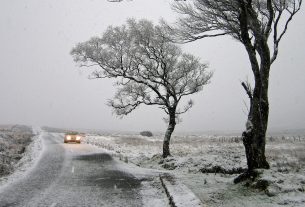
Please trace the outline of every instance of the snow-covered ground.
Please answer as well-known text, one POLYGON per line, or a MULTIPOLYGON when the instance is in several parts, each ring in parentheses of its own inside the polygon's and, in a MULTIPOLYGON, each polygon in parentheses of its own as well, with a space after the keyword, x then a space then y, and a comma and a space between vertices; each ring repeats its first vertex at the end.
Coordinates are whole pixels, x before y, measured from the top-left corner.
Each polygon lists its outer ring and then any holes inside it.
MULTIPOLYGON (((281 136, 269 138, 266 147, 266 153, 271 166, 271 170, 262 170, 260 175, 256 182, 249 183, 233 184, 233 179, 246 168, 246 162, 243 145, 239 137, 231 136, 179 135, 172 136, 171 149, 172 156, 166 159, 161 157, 163 135, 148 137, 134 134, 120 134, 92 135, 85 136, 83 142, 99 147, 126 163, 122 167, 128 170, 141 179, 153 171, 149 170, 145 171, 145 168, 157 169, 156 174, 164 176, 163 181, 168 186, 168 190, 178 203, 184 192, 191 190, 200 200, 204 206, 290 206, 305 206, 305 136, 281 136), (173 176, 174 180, 166 180, 166 175, 173 176)), ((34 166, 42 150, 41 136, 45 134, 38 128, 32 128, 36 135, 26 149, 18 163, 14 165, 15 172, 11 175, 0 179, 0 187, 22 177, 28 169, 34 166)), ((152 176, 152 180, 142 181, 141 193, 143 198, 147 198, 146 207, 157 206, 163 206, 166 201, 162 195, 164 191, 160 187, 160 181, 158 176, 152 176), (152 199, 155 203, 149 203, 152 199)), ((183 197, 193 201, 194 206, 201 206, 191 194, 183 197)))
POLYGON ((172 137, 171 150, 172 156, 166 159, 162 159, 161 154, 163 136, 146 137, 139 135, 114 134, 105 136, 99 135, 87 135, 83 142, 90 144, 106 149, 119 159, 127 163, 131 163, 144 168, 150 168, 164 170, 168 170, 168 173, 172 174, 198 197, 205 206, 211 206, 305 206, 305 140, 304 136, 291 137, 273 137, 268 139, 266 150, 267 157, 271 165, 271 169, 262 171, 257 181, 253 183, 249 183, 233 184, 233 179, 246 168, 246 160, 242 143, 240 137, 228 136, 224 137, 220 136, 190 135, 176 135, 172 137))
MULTIPOLYGON (((22 158, 15 163, 10 163, 12 170, 12 174, 9 174, 0 178, 0 190, 11 183, 18 179, 22 178, 29 169, 32 168, 39 158, 40 153, 41 155, 42 147, 42 140, 40 136, 42 136, 41 128, 37 127, 32 127, 32 129, 30 129, 32 134, 30 143, 26 146, 24 152, 20 155, 21 157, 22 158)), ((16 150, 15 145, 8 148, 9 151, 5 151, 9 157, 16 150)), ((10 127, 8 127, 8 130, 10 130, 10 127)), ((17 127, 17 130, 21 128, 17 127)), ((22 130, 21 133, 25 133, 22 130)), ((3 126, 2 129, 4 128, 3 126)))

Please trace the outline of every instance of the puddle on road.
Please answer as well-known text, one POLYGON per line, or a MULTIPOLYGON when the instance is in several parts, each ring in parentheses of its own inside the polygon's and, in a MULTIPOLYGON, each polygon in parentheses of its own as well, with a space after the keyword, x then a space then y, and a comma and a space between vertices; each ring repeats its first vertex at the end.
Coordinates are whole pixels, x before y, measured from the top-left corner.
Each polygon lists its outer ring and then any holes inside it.
MULTIPOLYGON (((109 154, 105 153, 97 153, 93 154, 78 155, 73 157, 73 161, 78 161, 82 162, 78 164, 77 171, 75 167, 74 178, 74 179, 78 180, 78 184, 82 186, 96 186, 104 188, 113 189, 130 190, 135 189, 141 186, 141 181, 132 175, 126 172, 117 170, 114 164, 112 164, 113 158, 109 154)), ((76 167, 77 163, 74 163, 76 167)))
POLYGON ((104 170, 99 176, 98 174, 92 175, 87 177, 87 181, 85 182, 91 183, 91 184, 96 186, 100 186, 104 188, 124 189, 128 190, 135 189, 141 186, 141 180, 140 180, 136 178, 132 175, 125 172, 120 171, 116 170, 104 170))
POLYGON ((113 159, 109 154, 103 153, 94 153, 96 154, 92 154, 80 155, 76 156, 72 159, 76 160, 80 160, 94 162, 101 162, 112 161, 113 159))

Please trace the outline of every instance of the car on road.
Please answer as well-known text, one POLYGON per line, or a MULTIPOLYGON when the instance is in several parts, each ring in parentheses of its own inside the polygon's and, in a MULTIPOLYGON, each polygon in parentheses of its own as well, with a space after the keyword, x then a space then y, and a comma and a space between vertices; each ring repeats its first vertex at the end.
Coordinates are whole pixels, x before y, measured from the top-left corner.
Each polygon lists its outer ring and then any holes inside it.
POLYGON ((77 132, 69 132, 65 134, 64 139, 64 143, 74 142, 75 143, 81 143, 81 141, 83 137, 83 135, 77 132))

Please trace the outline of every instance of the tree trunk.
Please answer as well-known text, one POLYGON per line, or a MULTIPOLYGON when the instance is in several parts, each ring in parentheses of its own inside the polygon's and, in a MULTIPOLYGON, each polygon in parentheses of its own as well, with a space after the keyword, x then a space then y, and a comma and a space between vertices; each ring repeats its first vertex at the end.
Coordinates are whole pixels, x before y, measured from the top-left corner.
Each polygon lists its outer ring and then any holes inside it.
MULTIPOLYGON (((255 86, 252 98, 250 98, 250 109, 246 126, 247 130, 243 132, 242 137, 246 155, 248 170, 234 179, 234 183, 238 183, 250 178, 253 179, 259 175, 253 170, 258 168, 269 169, 270 166, 266 159, 265 155, 266 135, 268 120, 269 111, 268 98, 268 84, 261 84, 260 80, 255 79, 255 86)), ((268 83, 268 78, 262 82, 268 83)))
POLYGON ((173 132, 175 128, 176 123, 175 118, 175 113, 173 112, 171 112, 169 116, 169 122, 167 130, 164 137, 163 146, 163 158, 165 158, 171 155, 170 152, 169 143, 170 145, 170 139, 173 132))
POLYGON ((265 133, 266 132, 257 130, 257 127, 253 126, 253 130, 243 132, 243 143, 245 147, 246 157, 247 159, 248 171, 251 172, 255 169, 261 168, 268 169, 270 168, 269 164, 266 159, 265 154, 265 133))
POLYGON ((255 77, 255 86, 250 106, 251 108, 248 116, 247 127, 246 125, 247 130, 242 134, 243 138, 243 143, 245 147, 246 157, 247 159, 248 171, 251 172, 255 169, 259 168, 268 169, 270 168, 269 164, 266 159, 265 155, 266 135, 267 128, 268 122, 269 111, 268 94, 268 85, 269 73, 270 65, 266 64, 265 65, 261 64, 261 71, 264 71, 264 73, 260 73, 260 77, 255 77))
POLYGON ((243 134, 243 142, 245 149, 247 160, 248 170, 247 174, 251 175, 254 169, 259 168, 270 168, 265 156, 266 133, 267 129, 269 110, 268 95, 269 73, 271 65, 270 58, 270 53, 268 45, 268 36, 261 33, 259 21, 257 20, 253 10, 242 1, 239 1, 241 9, 240 14, 241 38, 249 57, 255 82, 252 99, 250 99, 250 109, 246 126, 247 130, 243 134), (252 31, 255 39, 255 44, 252 43, 252 37, 249 35, 252 31), (258 60, 257 54, 258 52, 259 58, 258 60))

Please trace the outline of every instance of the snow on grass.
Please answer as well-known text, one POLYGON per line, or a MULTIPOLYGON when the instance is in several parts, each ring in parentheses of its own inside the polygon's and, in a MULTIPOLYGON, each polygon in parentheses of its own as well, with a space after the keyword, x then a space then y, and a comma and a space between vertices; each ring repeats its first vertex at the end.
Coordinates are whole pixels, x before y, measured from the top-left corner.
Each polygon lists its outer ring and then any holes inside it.
POLYGON ((250 183, 233 184, 233 179, 241 172, 246 169, 246 160, 243 146, 240 137, 229 136, 223 137, 224 136, 185 135, 183 136, 179 135, 173 136, 170 147, 172 156, 165 159, 162 158, 161 154, 163 137, 161 135, 150 137, 144 137, 140 135, 131 135, 117 134, 105 136, 90 135, 85 138, 84 142, 107 149, 111 153, 127 163, 132 163, 143 168, 151 168, 171 172, 198 197, 205 206, 277 206, 281 205, 290 206, 305 206, 305 140, 304 136, 300 137, 272 137, 267 140, 266 151, 267 158, 271 165, 271 169, 262 171, 258 181, 266 181, 268 184, 265 189, 259 189, 250 183))
POLYGON ((245 156, 244 155, 242 143, 221 143, 217 138, 211 138, 207 140, 199 137, 181 137, 175 136, 171 139, 174 140, 171 144, 171 152, 173 156, 164 160, 161 155, 163 139, 162 135, 150 138, 137 135, 127 135, 125 136, 87 136, 84 140, 84 142, 91 144, 110 150, 123 158, 127 157, 129 161, 139 166, 143 167, 159 169, 174 169, 186 172, 200 172, 201 169, 211 169, 211 172, 216 165, 224 169, 232 170, 242 168, 246 168, 245 156), (236 153, 232 153, 233 150, 236 153))
POLYGON ((22 158, 13 166, 15 171, 11 174, 7 176, 3 177, 1 177, 0 182, 0 190, 4 188, 4 186, 8 185, 16 180, 21 178, 25 176, 26 172, 35 165, 35 164, 39 158, 42 150, 42 141, 41 136, 43 136, 43 131, 42 133, 39 127, 33 127, 32 132, 33 130, 34 136, 32 139, 32 142, 27 146, 23 154, 22 153, 22 158))
POLYGON ((183 183, 185 183, 200 199, 205 206, 224 206, 245 207, 243 206, 252 207, 260 207, 277 206, 273 199, 267 196, 261 191, 254 190, 246 186, 238 184, 233 184, 233 180, 234 176, 230 175, 210 174, 197 174, 195 180, 193 175, 185 175, 180 177, 183 183))

